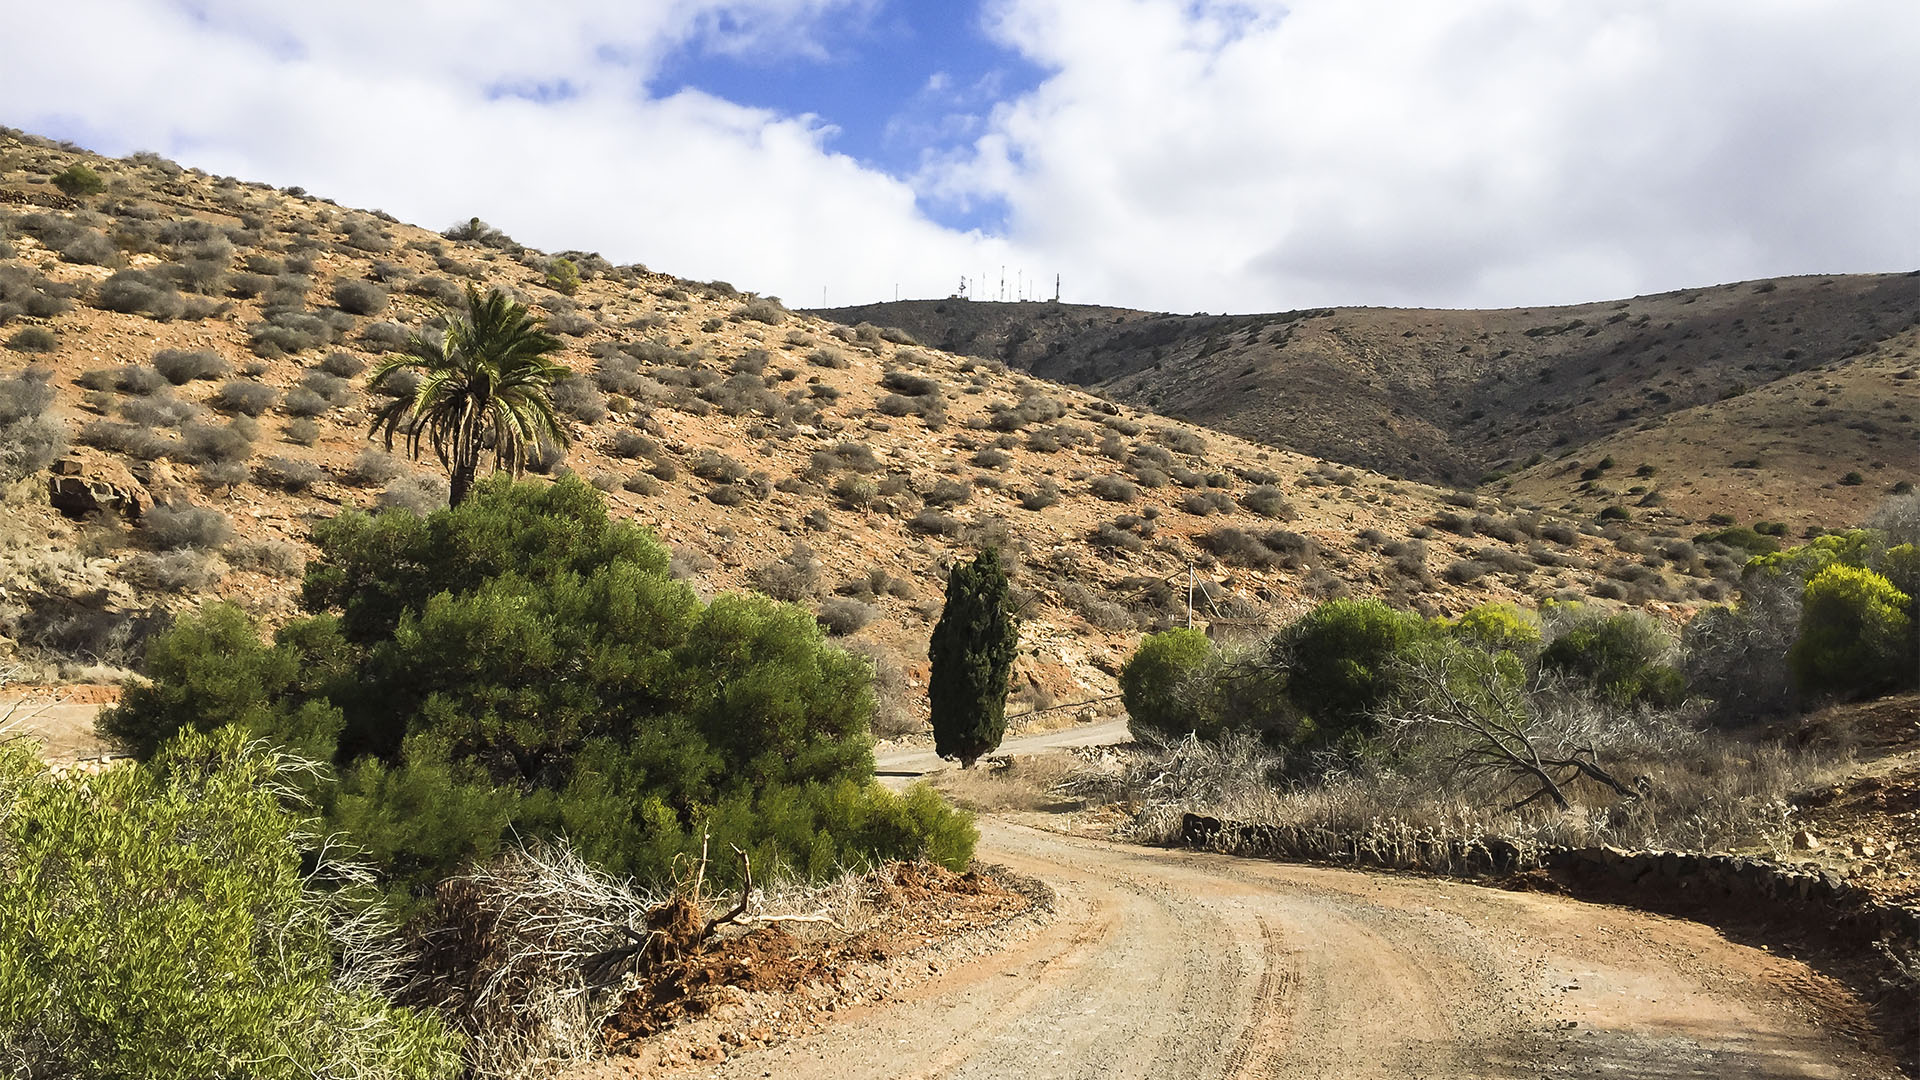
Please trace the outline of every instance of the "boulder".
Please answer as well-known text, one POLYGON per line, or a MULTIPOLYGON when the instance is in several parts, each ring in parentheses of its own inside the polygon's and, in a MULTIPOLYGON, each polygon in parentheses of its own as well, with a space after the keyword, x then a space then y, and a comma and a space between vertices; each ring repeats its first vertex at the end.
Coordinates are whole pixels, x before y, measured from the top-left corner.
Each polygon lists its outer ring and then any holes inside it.
POLYGON ((78 519, 94 514, 111 512, 129 520, 138 520, 144 509, 138 487, 120 485, 101 479, 76 475, 54 475, 49 477, 49 501, 52 506, 66 516, 78 519))

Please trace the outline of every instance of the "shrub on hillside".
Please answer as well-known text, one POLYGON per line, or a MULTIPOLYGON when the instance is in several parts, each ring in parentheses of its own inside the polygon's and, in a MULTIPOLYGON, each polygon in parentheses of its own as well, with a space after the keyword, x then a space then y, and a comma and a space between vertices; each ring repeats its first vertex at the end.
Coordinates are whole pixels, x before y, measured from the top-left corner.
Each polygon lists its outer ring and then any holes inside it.
POLYGON ((92 229, 82 229, 69 241, 60 247, 59 254, 62 261, 78 265, 113 267, 123 266, 125 261, 118 247, 102 232, 92 229))
POLYGON ((1262 484, 1251 489, 1241 496, 1241 504, 1254 513, 1267 517, 1283 520, 1291 520, 1295 514, 1283 491, 1279 488, 1270 484, 1262 484))
POLYGON ((349 379, 320 369, 311 369, 302 373, 299 382, 299 387, 318 395, 331 406, 338 406, 347 403, 351 398, 353 390, 349 379))
POLYGON ((1865 696, 1913 685, 1920 674, 1920 658, 1915 649, 1915 628, 1909 610, 1913 600, 1881 575, 1867 569, 1836 563, 1821 570, 1807 581, 1803 595, 1799 634, 1788 655, 1797 685, 1807 693, 1865 696))
POLYGON ((922 497, 924 502, 931 507, 944 508, 966 503, 971 498, 972 490, 970 486, 949 478, 940 478, 922 497))
POLYGON ((192 464, 202 464, 244 461, 252 454, 252 443, 256 434, 256 426, 246 417, 236 417, 226 425, 191 424, 183 428, 181 441, 174 456, 179 460, 192 464))
POLYGON ((1303 744, 1333 744, 1351 735, 1366 736, 1378 729, 1377 712, 1398 691, 1396 665, 1405 661, 1415 646, 1433 636, 1436 629, 1416 614, 1395 609, 1377 600, 1336 599, 1322 604, 1278 633, 1267 646, 1267 662, 1285 673, 1285 695, 1304 716, 1290 741, 1303 744))
POLYGON ((292 310, 281 310, 270 315, 265 321, 249 327, 250 345, 255 354, 267 359, 274 359, 335 343, 338 339, 338 329, 323 316, 292 310))
POLYGON ((1040 511, 1057 504, 1062 496, 1058 486, 1049 478, 1042 478, 1033 489, 1022 495, 1020 502, 1023 509, 1031 511, 1040 511))
POLYGON ((208 350, 193 350, 163 349, 155 353, 151 362, 152 367, 174 385, 181 385, 194 380, 222 378, 228 371, 228 365, 218 354, 208 350))
POLYGON ((821 564, 809 547, 796 542, 787 555, 760 568, 754 575, 755 586, 762 592, 775 599, 791 603, 810 599, 819 594, 821 587, 821 564))
POLYGON ((459 1044, 435 1015, 396 1007, 383 996, 380 972, 386 929, 363 890, 325 886, 354 876, 314 844, 314 831, 281 800, 299 765, 248 743, 243 730, 229 729, 210 735, 192 734, 146 765, 121 766, 98 775, 54 774, 18 743, 0 748, 0 847, 12 865, 31 872, 0 874, 0 952, 11 964, 0 994, 0 1045, 23 1075, 79 1077, 206 1077, 232 1074, 237 1062, 259 1080, 330 1075, 371 1075, 425 1079, 460 1075, 459 1044))
POLYGON ((395 510, 422 516, 447 507, 450 496, 450 485, 445 477, 429 473, 409 473, 392 480, 375 500, 379 510, 395 510))
POLYGON ((65 428, 50 412, 55 395, 50 379, 51 371, 45 368, 30 368, 20 374, 0 379, 0 483, 9 483, 42 470, 63 452, 66 446, 65 428))
POLYGON ((481 482, 458 508, 430 514, 346 514, 317 526, 301 602, 311 616, 288 623, 268 645, 245 614, 219 604, 184 619, 149 651, 149 685, 135 687, 102 719, 102 730, 144 752, 181 728, 234 724, 333 761, 343 777, 328 817, 413 896, 472 860, 495 853, 505 837, 567 834, 585 855, 613 871, 661 880, 711 832, 711 845, 747 847, 760 865, 829 870, 822 862, 937 853, 952 862, 967 857, 963 819, 871 788, 869 672, 863 662, 827 645, 812 613, 754 596, 724 596, 707 605, 669 575, 668 552, 639 528, 610 520, 600 495, 576 479, 518 485, 498 477, 481 482))
POLYGON ((598 424, 608 417, 608 399, 588 378, 575 373, 566 376, 553 385, 551 398, 555 408, 563 414, 588 424, 598 424))
POLYGON ((0 264, 0 325, 19 315, 48 318, 64 313, 71 308, 70 299, 76 292, 75 287, 54 282, 37 272, 23 266, 0 264))
POLYGON ((1208 738, 1219 733, 1201 730, 1208 726, 1191 703, 1185 683, 1205 668, 1214 651, 1212 643, 1203 632, 1188 628, 1178 628, 1145 637, 1119 673, 1119 684, 1127 713, 1129 730, 1137 739, 1178 737, 1193 732, 1208 738))
POLYGON ((185 312, 185 303, 172 284, 146 271, 130 269, 118 271, 95 288, 93 304, 101 309, 126 314, 140 314, 164 322, 180 317, 185 312))
POLYGON ((231 522, 227 515, 213 508, 156 506, 141 519, 142 528, 154 545, 164 550, 191 548, 206 550, 216 549, 226 544, 233 536, 231 522))
POLYGON ((356 483, 369 486, 385 484, 407 471, 402 460, 391 453, 369 446, 360 452, 354 460, 350 475, 356 483))
POLYGON ((370 316, 379 314, 385 310, 389 302, 388 295, 385 289, 371 282, 343 278, 335 281, 332 294, 335 305, 342 310, 355 315, 370 316))
POLYGON ((189 421, 198 421, 205 413, 205 409, 183 398, 176 398, 171 394, 155 394, 149 398, 125 398, 119 405, 119 415, 141 427, 177 427, 189 421))
POLYGON ((254 478, 256 483, 291 493, 301 493, 324 478, 325 474, 318 466, 300 460, 283 457, 273 457, 262 462, 254 469, 254 478))
POLYGON ((403 350, 410 339, 410 335, 406 328, 395 322, 375 322, 367 325, 361 331, 359 340, 362 346, 371 351, 383 353, 403 350))
POLYGON ((816 616, 817 621, 833 637, 843 637, 856 632, 871 622, 879 614, 872 605, 849 597, 831 597, 822 602, 816 616))
POLYGON ((1123 477, 1115 476, 1096 477, 1089 485, 1089 489, 1092 494, 1101 499, 1114 502, 1132 502, 1138 495, 1138 488, 1133 482, 1123 477))
POLYGON ((318 366, 319 370, 329 375, 343 379, 353 378, 365 371, 367 364, 365 360, 353 353, 341 350, 330 353, 318 366))
POLYGON ((105 181, 97 172, 83 163, 75 162, 51 177, 50 182, 68 196, 80 196, 97 194, 105 190, 105 181))
POLYGON ((298 417, 314 417, 322 415, 333 407, 325 396, 305 386, 297 386, 286 393, 282 407, 288 415, 298 417))
POLYGON ((1686 694, 1685 676, 1673 662, 1676 641, 1649 616, 1637 610, 1610 613, 1584 605, 1559 605, 1546 608, 1551 623, 1561 624, 1539 658, 1542 669, 1562 672, 1586 682, 1601 698, 1618 705, 1676 706, 1686 694))
POLYGON ((52 332, 40 327, 29 326, 21 329, 10 337, 6 343, 7 347, 15 351, 37 353, 51 352, 57 348, 58 340, 52 332))
POLYGON ((284 437, 293 444, 303 446, 312 446, 318 442, 322 434, 321 429, 315 421, 307 418, 294 418, 287 421, 282 428, 284 437))
POLYGON ((750 320, 773 326, 781 325, 786 320, 786 312, 779 304, 763 299, 754 299, 735 309, 731 316, 735 321, 750 320))

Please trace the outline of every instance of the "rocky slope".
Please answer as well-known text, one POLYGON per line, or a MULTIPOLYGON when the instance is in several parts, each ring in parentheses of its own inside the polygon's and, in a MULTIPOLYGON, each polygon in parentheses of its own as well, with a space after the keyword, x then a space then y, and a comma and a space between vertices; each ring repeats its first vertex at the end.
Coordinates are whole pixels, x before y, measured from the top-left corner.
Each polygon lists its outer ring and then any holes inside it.
MULTIPOLYGON (((413 464, 370 444, 367 368, 471 284, 513 291, 563 335, 574 377, 558 389, 572 440, 536 464, 546 476, 570 470, 604 490, 613 512, 651 526, 677 552, 676 569, 709 590, 755 588, 816 608, 835 634, 876 659, 891 702, 913 701, 948 561, 989 543, 1013 555, 1026 621, 1015 712, 1110 694, 1113 671, 1142 630, 1185 620, 1190 570, 1198 621, 1246 632, 1336 593, 1384 595, 1429 611, 1455 611, 1488 599, 1600 593, 1639 603, 1685 605, 1722 595, 1735 558, 1708 550, 1667 558, 1658 539, 1328 463, 1161 417, 987 361, 905 344, 898 333, 836 325, 735 290, 571 252, 582 279, 570 296, 553 259, 475 221, 443 235, 302 194, 190 171, 146 154, 113 161, 16 133, 0 138, 0 374, 46 381, 73 451, 12 485, 0 527, 0 654, 67 680, 134 662, 142 636, 176 610, 217 595, 273 618, 292 611, 308 526, 343 510, 388 505, 430 508, 445 491, 431 460, 413 464), (105 190, 69 197, 50 180, 77 162, 97 170, 105 190)), ((1638 526, 1679 536, 1682 527, 1654 519, 1638 526)), ((1260 334, 1332 331, 1286 323, 1260 334)), ((915 718, 898 713, 881 722, 904 731, 915 718)))
MULTIPOLYGON (((1920 382, 1909 381, 1920 369, 1913 329, 1920 321, 1920 273, 1780 278, 1569 307, 1474 311, 1348 308, 1242 316, 1170 315, 1072 305, 915 301, 822 311, 825 317, 898 325, 928 343, 986 357, 1260 442, 1383 472, 1462 485, 1551 461, 1597 461, 1620 448, 1668 473, 1758 457, 1764 462, 1752 475, 1694 483, 1708 498, 1744 495, 1762 477, 1774 516, 1856 467, 1849 459, 1863 439, 1833 437, 1843 427, 1881 436, 1885 448, 1860 455, 1898 470, 1856 490, 1820 495, 1803 512, 1806 522, 1835 527, 1859 521, 1897 479, 1913 479, 1920 433, 1920 382), (1769 454, 1745 453, 1739 431, 1766 430, 1769 454), (1845 394, 1795 392, 1826 383, 1860 388, 1845 394), (1825 464, 1811 472, 1788 461, 1811 457, 1825 464), (1640 438, 1650 428, 1670 437, 1640 438)), ((1542 482, 1560 473, 1549 464, 1518 489, 1549 505, 1574 497, 1574 485, 1542 482)))

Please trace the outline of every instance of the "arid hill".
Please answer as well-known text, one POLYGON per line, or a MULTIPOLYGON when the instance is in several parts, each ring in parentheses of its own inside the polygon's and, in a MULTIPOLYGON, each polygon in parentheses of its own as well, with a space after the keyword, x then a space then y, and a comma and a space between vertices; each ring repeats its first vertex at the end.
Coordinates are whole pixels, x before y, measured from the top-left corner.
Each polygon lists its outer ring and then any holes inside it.
MULTIPOLYGON (((702 284, 576 252, 577 288, 562 265, 475 220, 440 234, 292 191, 203 174, 147 154, 114 161, 17 133, 0 133, 0 377, 48 387, 72 450, 11 486, 0 527, 0 657, 69 681, 134 663, 142 636, 172 611, 219 596, 271 617, 293 610, 309 525, 344 510, 391 505, 427 510, 444 498, 444 479, 430 459, 414 464, 369 442, 368 367, 476 285, 513 292, 564 336, 574 376, 557 389, 572 439, 534 464, 546 476, 572 471, 603 490, 614 513, 649 524, 676 551, 676 571, 712 590, 752 588, 815 608, 830 631, 875 658, 890 702, 915 701, 945 564, 972 548, 993 543, 1011 555, 1026 620, 1015 712, 1102 696, 1140 630, 1185 621, 1191 572, 1195 619, 1231 632, 1255 629, 1336 593, 1379 595, 1429 611, 1456 611, 1489 599, 1594 594, 1661 607, 1721 598, 1739 554, 1685 543, 1685 523, 1654 518, 1625 528, 1441 490, 1208 431, 979 359, 910 345, 896 332, 834 325, 718 282, 702 284), (67 195, 52 180, 79 163, 97 172, 101 190, 67 195)), ((1295 378, 1255 360, 1256 346, 1386 335, 1387 315, 1216 322, 1220 346, 1201 362, 1192 335, 1168 338, 1166 371, 1195 371, 1190 398, 1171 381, 1151 394, 1186 412, 1220 364, 1253 366, 1252 380, 1295 378)), ((1816 316, 1840 292, 1889 325, 1907 317, 1900 278, 1781 284, 1795 300, 1800 368, 1852 348, 1843 329, 1816 316)), ((1148 374, 1112 350, 1108 386, 1137 397, 1148 374)), ((1487 395, 1532 392, 1546 382, 1492 377, 1513 363, 1485 359, 1487 395)), ((1655 307, 1620 308, 1646 334, 1685 339, 1655 307)), ((1415 414, 1452 391, 1391 392, 1383 375, 1379 392, 1415 414)), ((1703 367, 1670 405, 1719 394, 1703 367)), ((1377 420, 1356 404, 1345 421, 1370 440, 1377 420)), ((1248 430, 1254 417, 1219 407, 1211 418, 1248 430)), ((1762 342, 1794 335, 1749 316, 1762 342)), ((1327 360, 1326 371, 1364 373, 1347 360, 1327 360)), ((1723 307, 1724 291, 1704 295, 1701 311, 1723 307)), ((1433 428, 1433 456, 1454 443, 1433 428)), ((1322 417, 1330 446, 1342 418, 1322 417)))
POLYGON ((1592 514, 1605 504, 1554 479, 1606 458, 1654 467, 1660 491, 1698 468, 1688 492, 1668 491, 1694 517, 1729 511, 1830 527, 1858 522, 1898 480, 1915 478, 1920 397, 1920 354, 1912 330, 1920 321, 1920 273, 1774 279, 1568 307, 1477 311, 1344 308, 1243 316, 1173 315, 1061 304, 916 301, 820 311, 825 318, 893 326, 950 351, 1000 358, 1010 366, 1276 447, 1382 472, 1469 487, 1527 468, 1513 490, 1541 502, 1592 514), (1838 479, 1858 468, 1871 482, 1836 490, 1838 479), (1731 478, 1722 467, 1757 458, 1760 468, 1731 478), (1763 447, 1742 434, 1766 431, 1763 447))

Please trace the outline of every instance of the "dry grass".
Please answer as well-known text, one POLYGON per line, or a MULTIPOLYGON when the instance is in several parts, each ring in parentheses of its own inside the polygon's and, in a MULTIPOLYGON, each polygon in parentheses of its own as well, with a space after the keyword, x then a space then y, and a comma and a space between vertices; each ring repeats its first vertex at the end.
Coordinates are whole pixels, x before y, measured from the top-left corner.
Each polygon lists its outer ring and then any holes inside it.
POLYGON ((1638 796, 1623 798, 1595 784, 1568 787, 1572 806, 1564 813, 1542 803, 1509 812, 1513 796, 1496 778, 1469 779, 1450 772, 1440 754, 1407 745, 1360 765, 1299 780, 1287 779, 1282 758, 1248 737, 1213 745, 1190 740, 1098 755, 1056 789, 1060 794, 1125 803, 1133 813, 1124 835, 1149 844, 1174 842, 1184 813, 1273 828, 1289 852, 1307 858, 1341 858, 1365 849, 1387 864, 1419 865, 1435 845, 1499 837, 1526 850, 1554 846, 1612 846, 1697 851, 1753 851, 1785 856, 1796 823, 1788 799, 1793 793, 1829 783, 1846 772, 1853 759, 1847 750, 1806 750, 1709 731, 1680 717, 1646 713, 1614 716, 1584 704, 1589 738, 1608 768, 1637 788, 1638 796))
MULTIPOLYGON (((518 848, 462 877, 443 883, 435 912, 419 936, 422 956, 401 998, 408 1003, 436 1007, 467 1037, 470 1075, 480 1078, 531 1078, 588 1061, 605 1047, 604 1025, 636 983, 635 967, 672 959, 671 952, 697 942, 681 931, 724 915, 738 898, 713 896, 694 866, 668 895, 646 891, 589 864, 564 842, 518 848)), ((736 926, 777 921, 795 935, 843 935, 863 929, 873 920, 873 899, 866 875, 846 873, 822 884, 780 879, 754 888, 736 926)))

